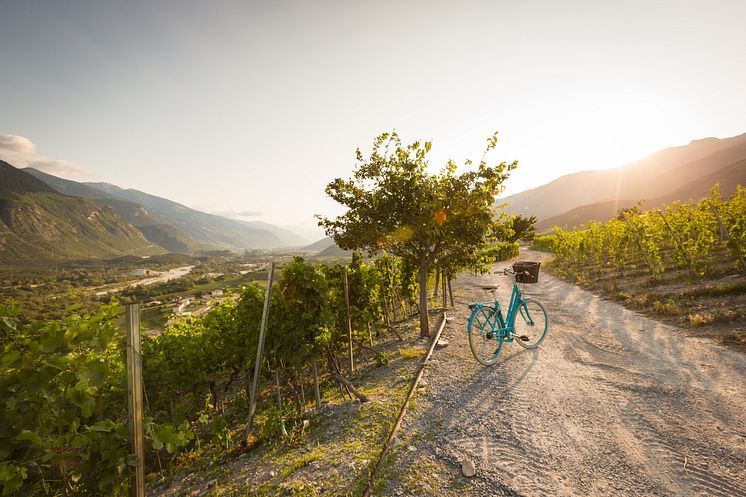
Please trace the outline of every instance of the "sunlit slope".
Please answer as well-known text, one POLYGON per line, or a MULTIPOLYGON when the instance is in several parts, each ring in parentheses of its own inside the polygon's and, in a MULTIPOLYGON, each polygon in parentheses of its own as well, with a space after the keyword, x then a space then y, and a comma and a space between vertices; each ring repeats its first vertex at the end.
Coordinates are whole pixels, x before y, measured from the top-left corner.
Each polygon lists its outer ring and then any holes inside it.
POLYGON ((537 231, 545 232, 556 226, 571 228, 587 224, 590 220, 605 221, 617 215, 619 209, 630 207, 643 200, 642 207, 648 209, 662 206, 677 201, 694 201, 708 196, 716 183, 720 184, 720 193, 725 197, 729 196, 735 191, 737 184, 746 185, 746 158, 722 169, 718 169, 694 180, 682 187, 670 193, 660 197, 651 199, 625 200, 604 202, 586 205, 573 209, 558 216, 554 216, 537 222, 537 231))
POLYGON ((199 245, 195 242, 185 233, 165 223, 159 221, 150 216, 146 208, 139 204, 117 198, 102 191, 84 184, 54 176, 32 168, 26 168, 22 170, 42 181, 56 191, 65 195, 93 199, 113 209, 120 217, 140 231, 146 239, 168 251, 174 253, 191 254, 203 248, 212 248, 199 245))
POLYGON ((111 208, 96 201, 66 196, 57 193, 40 181, 0 160, 0 242, 0 262, 17 262, 31 260, 125 256, 125 254, 146 255, 162 253, 163 249, 145 239, 139 231, 124 220, 111 208))
MULTIPOLYGON (((695 190, 689 185, 702 184, 709 190, 713 183, 712 179, 716 178, 746 157, 746 133, 735 137, 724 139, 711 138, 696 140, 685 146, 668 148, 626 166, 604 171, 586 171, 564 176, 543 186, 502 199, 509 203, 507 212, 537 216, 542 226, 551 218, 568 213, 568 219, 579 220, 588 215, 592 218, 599 219, 640 199, 653 199, 668 198, 677 191, 682 201, 687 199, 686 192, 695 190), (598 213, 593 209, 592 204, 598 204, 598 213), (583 207, 580 211, 568 212, 583 207)), ((560 220, 557 224, 567 224, 560 220)))

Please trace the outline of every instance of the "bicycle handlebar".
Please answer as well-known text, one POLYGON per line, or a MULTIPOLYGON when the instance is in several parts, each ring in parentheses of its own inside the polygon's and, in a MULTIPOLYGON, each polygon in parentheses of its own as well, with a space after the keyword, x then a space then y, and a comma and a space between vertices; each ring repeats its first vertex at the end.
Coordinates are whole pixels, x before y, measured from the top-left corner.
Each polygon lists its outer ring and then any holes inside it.
POLYGON ((519 274, 528 275, 530 274, 529 271, 517 272, 511 268, 510 267, 506 267, 501 271, 496 271, 492 274, 512 275, 518 276, 519 274))
POLYGON ((508 267, 507 267, 500 271, 496 271, 492 274, 514 275, 515 273, 516 275, 515 271, 508 267))

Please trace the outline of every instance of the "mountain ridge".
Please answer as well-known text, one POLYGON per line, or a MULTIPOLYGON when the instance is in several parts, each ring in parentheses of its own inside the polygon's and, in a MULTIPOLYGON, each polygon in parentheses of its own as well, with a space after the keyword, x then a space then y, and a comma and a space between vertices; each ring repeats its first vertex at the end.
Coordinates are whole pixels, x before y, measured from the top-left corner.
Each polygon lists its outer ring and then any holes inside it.
MULTIPOLYGON (((103 199, 109 202, 126 202, 143 208, 145 212, 141 219, 129 219, 137 226, 144 228, 144 234, 161 243, 176 237, 168 247, 191 251, 221 249, 233 250, 278 248, 302 245, 304 241, 292 232, 261 221, 251 222, 232 219, 195 210, 171 200, 134 189, 125 189, 113 184, 104 182, 89 182, 81 183, 56 177, 31 168, 23 169, 60 191, 89 198, 103 199), (154 226, 162 226, 161 230, 156 232, 154 226)), ((114 208, 122 208, 123 204, 119 205, 113 204, 114 208)))
MULTIPOLYGON (((663 199, 677 191, 680 196, 695 190, 690 186, 698 181, 704 182, 716 180, 719 172, 726 170, 746 157, 746 133, 732 137, 721 139, 711 137, 692 141, 687 145, 666 148, 629 164, 612 169, 599 171, 583 171, 565 175, 546 184, 520 193, 499 199, 500 203, 507 202, 506 212, 511 214, 534 215, 538 218, 537 228, 545 228, 549 221, 579 220, 583 212, 592 213, 592 205, 605 206, 599 210, 606 214, 608 207, 615 202, 621 206, 629 206, 641 199, 663 199)), ((736 171, 728 176, 730 182, 738 181, 738 175, 736 171)), ((729 183, 724 187, 734 189, 734 184, 729 183)), ((712 183, 706 186, 707 190, 712 187, 712 183)))
POLYGON ((164 249, 148 241, 141 232, 121 218, 112 208, 95 200, 63 195, 31 175, 16 168, 4 161, 0 161, 0 250, 0 262, 15 262, 29 260, 46 260, 68 258, 97 258, 127 255, 151 255, 165 253, 164 249))

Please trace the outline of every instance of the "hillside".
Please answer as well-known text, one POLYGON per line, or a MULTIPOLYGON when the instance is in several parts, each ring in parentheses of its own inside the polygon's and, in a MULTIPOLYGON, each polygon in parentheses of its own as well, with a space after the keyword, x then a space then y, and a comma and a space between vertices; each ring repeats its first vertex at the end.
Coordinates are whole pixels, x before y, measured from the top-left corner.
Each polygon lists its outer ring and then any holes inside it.
POLYGON ((307 240, 293 232, 287 229, 281 228, 275 225, 260 221, 250 221, 234 220, 253 229, 258 229, 268 231, 276 235, 282 241, 283 246, 292 247, 300 247, 307 244, 307 240))
POLYGON ((0 160, 0 198, 4 198, 9 195, 14 194, 22 194, 34 192, 54 192, 55 190, 42 181, 28 174, 18 174, 19 170, 7 162, 0 160))
POLYGON ((138 230, 127 223, 111 209, 92 200, 69 197, 52 192, 29 192, 22 194, 7 194, 0 197, 0 262, 17 262, 25 260, 33 260, 114 257, 127 254, 138 255, 151 255, 165 252, 162 248, 146 240, 138 230))
POLYGON ((173 201, 132 189, 125 189, 106 183, 85 183, 88 185, 114 197, 139 204, 145 207, 151 217, 162 223, 170 225, 186 234, 197 243, 217 248, 233 250, 242 250, 248 248, 256 248, 263 249, 293 245, 284 241, 276 234, 266 229, 255 228, 242 222, 195 210, 173 201))
MULTIPOLYGON (((584 171, 564 176, 543 186, 501 199, 509 204, 506 210, 512 214, 536 215, 542 225, 548 223, 550 218, 566 214, 557 224, 564 224, 563 219, 574 220, 589 215, 593 218, 601 218, 607 214, 610 206, 617 205, 622 206, 638 199, 670 199, 672 194, 681 195, 680 200, 688 199, 688 192, 699 190, 694 185, 705 185, 706 193, 715 181, 720 181, 720 175, 728 177, 721 181, 737 181, 738 169, 735 165, 746 158, 746 133, 735 137, 724 139, 710 138, 692 141, 689 145, 668 148, 626 166, 604 171, 584 171), (598 212, 596 215, 593 204, 598 204, 598 212), (579 211, 572 211, 579 208, 584 208, 579 211)), ((691 193, 694 198, 702 195, 691 193)), ((723 186, 729 188, 734 185, 728 184, 723 186)))
POLYGON ((240 221, 198 211, 167 199, 132 189, 124 189, 108 183, 81 183, 56 177, 31 168, 23 169, 40 179, 59 192, 70 195, 104 200, 121 215, 131 223, 141 229, 147 238, 159 244, 165 243, 168 251, 193 252, 199 250, 219 249, 242 250, 248 248, 261 249, 304 245, 305 241, 291 232, 267 223, 240 221))
POLYGON ((304 252, 312 253, 316 252, 320 252, 330 247, 335 246, 334 241, 332 237, 326 237, 302 248, 301 250, 304 252))
MULTIPOLYGON (((720 193, 725 197, 730 196, 736 189, 737 184, 746 185, 746 158, 722 169, 718 169, 694 180, 680 188, 666 195, 652 199, 641 199, 645 208, 657 208, 675 201, 682 201, 697 200, 709 195, 714 184, 718 183, 720 187, 720 193)), ((536 228, 540 233, 550 230, 553 226, 568 227, 579 227, 591 220, 605 221, 615 216, 619 209, 630 207, 636 204, 638 200, 618 200, 585 205, 571 210, 560 215, 551 217, 538 222, 536 228)))
POLYGON ((193 241, 188 235, 168 224, 163 223, 153 219, 142 205, 132 202, 119 199, 102 191, 84 184, 54 176, 32 168, 22 169, 63 195, 93 199, 102 204, 108 206, 127 222, 139 230, 147 240, 160 246, 168 252, 187 254, 194 253, 203 247, 193 241))

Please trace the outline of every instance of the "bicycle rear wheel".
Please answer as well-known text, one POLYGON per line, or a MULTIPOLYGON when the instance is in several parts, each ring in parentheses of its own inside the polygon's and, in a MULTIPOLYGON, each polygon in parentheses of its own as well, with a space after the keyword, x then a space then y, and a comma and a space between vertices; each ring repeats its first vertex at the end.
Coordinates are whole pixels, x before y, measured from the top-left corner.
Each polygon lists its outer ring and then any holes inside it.
POLYGON ((547 314, 542 304, 537 301, 527 297, 519 306, 515 317, 514 324, 515 341, 524 348, 532 349, 538 346, 544 339, 548 330, 549 322, 547 314))
POLYGON ((493 327, 497 319, 495 306, 482 306, 474 309, 469 319, 467 329, 469 336, 469 342, 472 353, 478 362, 483 365, 488 366, 495 363, 501 349, 502 341, 498 341, 492 334, 493 327))

